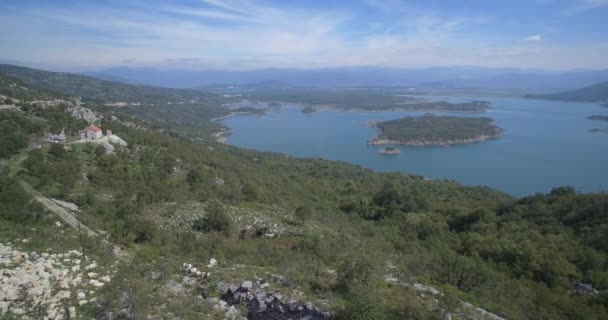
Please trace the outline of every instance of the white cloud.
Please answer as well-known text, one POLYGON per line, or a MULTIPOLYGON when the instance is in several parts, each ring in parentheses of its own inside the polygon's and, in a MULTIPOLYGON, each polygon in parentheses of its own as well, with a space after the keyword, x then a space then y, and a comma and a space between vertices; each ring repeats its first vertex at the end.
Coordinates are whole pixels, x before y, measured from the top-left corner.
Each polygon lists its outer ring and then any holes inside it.
MULTIPOLYGON (((371 21, 381 26, 357 29, 356 35, 346 26, 360 23, 360 16, 346 10, 327 10, 291 7, 287 9, 262 5, 244 0, 203 0, 200 5, 191 7, 172 5, 150 6, 146 3, 132 4, 129 10, 92 5, 63 8, 44 6, 21 12, 0 13, 0 38, 11 45, 0 44, 0 58, 43 62, 54 68, 59 65, 71 68, 100 68, 128 63, 133 66, 159 66, 193 68, 233 68, 246 69, 272 67, 293 67, 297 68, 374 65, 392 67, 415 67, 453 65, 470 65, 508 67, 569 68, 587 68, 608 67, 608 47, 597 44, 568 48, 548 48, 543 41, 534 46, 521 43, 496 42, 481 35, 476 30, 491 24, 492 18, 422 12, 405 8, 397 13, 399 18, 390 23, 371 21)), ((524 39, 530 41, 541 41, 543 36, 537 34, 524 39)))
POLYGON ((541 41, 542 39, 542 35, 540 34, 535 34, 537 35, 532 35, 524 39, 527 41, 541 41))
POLYGON ((568 15, 572 15, 576 14, 592 9, 596 9, 602 7, 608 6, 608 0, 577 0, 576 3, 568 8, 565 13, 568 15))

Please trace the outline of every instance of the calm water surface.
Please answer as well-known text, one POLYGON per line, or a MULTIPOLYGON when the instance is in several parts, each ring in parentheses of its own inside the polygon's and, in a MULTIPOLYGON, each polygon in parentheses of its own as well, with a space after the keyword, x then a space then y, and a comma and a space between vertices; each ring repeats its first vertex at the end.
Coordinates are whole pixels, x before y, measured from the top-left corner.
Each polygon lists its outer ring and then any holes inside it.
POLYGON ((355 112, 323 111, 308 115, 302 113, 298 107, 286 104, 262 117, 245 115, 235 116, 221 122, 235 131, 228 138, 228 143, 245 148, 285 153, 300 157, 314 157, 351 162, 379 171, 397 171, 419 175, 434 179, 452 179, 466 185, 486 185, 519 196, 540 192, 548 192, 553 186, 570 185, 583 192, 608 191, 608 134, 588 132, 593 128, 608 128, 608 122, 586 120, 587 116, 594 114, 608 115, 608 109, 595 104, 559 102, 503 97, 453 97, 431 96, 433 100, 466 101, 483 99, 491 102, 492 108, 483 113, 470 114, 442 112, 434 112, 439 115, 488 116, 494 118, 498 126, 504 129, 503 135, 500 139, 471 144, 446 147, 438 146, 417 147, 397 146, 402 152, 398 155, 383 155, 375 153, 381 146, 368 146, 366 141, 377 134, 377 130, 367 126, 367 122, 393 119, 409 115, 421 115, 426 112, 387 111, 383 112, 355 112))

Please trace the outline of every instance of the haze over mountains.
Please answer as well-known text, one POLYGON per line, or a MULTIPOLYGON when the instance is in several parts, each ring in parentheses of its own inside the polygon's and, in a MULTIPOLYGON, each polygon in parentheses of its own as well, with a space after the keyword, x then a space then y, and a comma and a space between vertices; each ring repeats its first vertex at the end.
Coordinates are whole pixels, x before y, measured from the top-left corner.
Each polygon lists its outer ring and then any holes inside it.
POLYGON ((608 70, 587 70, 560 72, 554 71, 513 69, 505 68, 457 67, 442 67, 411 69, 372 67, 344 67, 313 69, 284 69, 276 68, 241 71, 225 70, 188 70, 149 68, 116 67, 84 73, 88 75, 107 80, 179 88, 187 88, 219 85, 293 86, 334 87, 365 86, 406 86, 432 88, 469 88, 548 91, 578 88, 608 80, 608 70))

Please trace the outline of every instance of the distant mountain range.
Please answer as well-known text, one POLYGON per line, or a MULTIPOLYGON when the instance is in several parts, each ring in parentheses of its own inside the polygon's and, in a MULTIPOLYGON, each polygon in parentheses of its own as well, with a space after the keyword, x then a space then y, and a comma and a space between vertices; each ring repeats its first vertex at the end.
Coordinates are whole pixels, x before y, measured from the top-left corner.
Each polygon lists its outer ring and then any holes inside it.
POLYGON ((322 87, 385 86, 405 86, 425 88, 447 88, 454 89, 463 88, 520 90, 535 91, 551 91, 577 88, 608 80, 608 70, 556 72, 537 70, 525 70, 501 68, 463 67, 443 67, 416 69, 405 69, 374 67, 350 67, 311 69, 265 69, 242 71, 218 70, 179 70, 148 68, 115 67, 98 71, 83 73, 100 79, 177 88, 186 88, 228 85, 245 86, 267 84, 286 86, 322 87))
POLYGON ((598 83, 578 89, 554 93, 546 94, 529 94, 525 97, 531 98, 553 100, 573 101, 592 102, 608 102, 608 81, 598 83))

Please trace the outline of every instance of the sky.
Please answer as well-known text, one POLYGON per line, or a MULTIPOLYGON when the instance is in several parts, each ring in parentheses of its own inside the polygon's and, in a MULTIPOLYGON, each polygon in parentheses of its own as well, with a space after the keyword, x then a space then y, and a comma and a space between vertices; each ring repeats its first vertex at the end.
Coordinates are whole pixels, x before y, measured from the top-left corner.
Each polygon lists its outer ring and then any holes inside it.
POLYGON ((350 1, 311 0, 305 1, 201 0, 51 0, 1 0, 0 5, 0 61, 17 63, 63 71, 92 70, 118 66, 196 69, 320 68, 324 67, 367 66, 414 68, 441 66, 469 66, 564 70, 608 68, 608 0, 372 0, 350 1))

